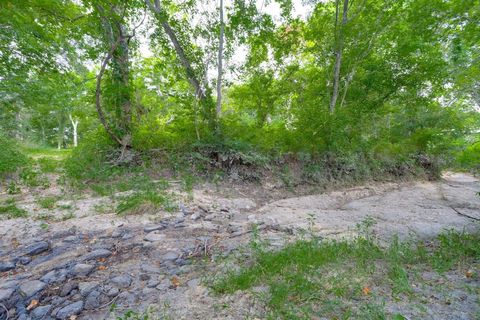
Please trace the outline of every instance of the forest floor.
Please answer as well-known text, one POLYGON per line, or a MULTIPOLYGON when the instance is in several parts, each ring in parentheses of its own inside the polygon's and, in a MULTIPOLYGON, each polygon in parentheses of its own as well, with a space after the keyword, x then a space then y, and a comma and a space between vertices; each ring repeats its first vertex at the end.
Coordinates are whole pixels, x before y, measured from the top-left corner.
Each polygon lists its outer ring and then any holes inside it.
MULTIPOLYGON (((268 288, 272 283, 259 283, 251 288, 227 293, 212 290, 212 286, 229 272, 252 264, 252 248, 260 241, 265 248, 277 250, 294 241, 316 237, 327 239, 354 239, 368 228, 368 235, 383 246, 395 241, 395 234, 402 240, 428 241, 447 229, 478 233, 480 215, 479 180, 463 173, 445 173, 440 181, 422 181, 375 183, 323 193, 279 189, 271 185, 234 183, 200 184, 187 193, 176 187, 175 181, 171 182, 169 190, 174 195, 179 208, 171 212, 162 211, 121 216, 113 212, 120 195, 100 197, 89 193, 69 192, 56 184, 53 174, 49 188, 14 195, 15 206, 27 212, 27 216, 0 220, 0 319, 5 319, 7 308, 9 319, 99 319, 112 318, 133 319, 139 314, 148 313, 152 319, 252 319, 277 318, 268 288)), ((312 297, 295 302, 296 297, 288 297, 288 301, 303 308, 294 309, 299 319, 389 319, 478 319, 480 315, 480 261, 464 261, 441 273, 428 266, 407 268, 410 289, 393 293, 391 281, 379 274, 359 289, 351 288, 339 295, 341 300, 329 299, 334 304, 350 305, 349 309, 333 307, 326 314, 314 309, 305 301, 316 300, 319 307, 322 303, 312 297)), ((1 193, 0 204, 12 197, 1 193)), ((284 314, 285 318, 295 318, 284 314)))

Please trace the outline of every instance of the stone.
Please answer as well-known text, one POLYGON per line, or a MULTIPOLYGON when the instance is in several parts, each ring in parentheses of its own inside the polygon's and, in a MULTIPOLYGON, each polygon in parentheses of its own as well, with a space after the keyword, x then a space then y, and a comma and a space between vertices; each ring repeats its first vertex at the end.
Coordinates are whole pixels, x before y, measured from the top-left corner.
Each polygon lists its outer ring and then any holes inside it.
POLYGON ((79 263, 81 264, 76 264, 76 265, 72 267, 71 272, 74 276, 86 276, 92 272, 94 268, 94 266, 95 265, 79 263))
POLYGON ((88 253, 81 258, 82 261, 94 260, 102 258, 106 258, 110 256, 113 253, 109 250, 105 249, 97 249, 88 253))
POLYGON ((144 231, 145 233, 149 233, 155 231, 166 229, 166 225, 162 224, 157 224, 153 225, 148 225, 144 227, 144 231))
POLYGON ((132 282, 132 278, 130 276, 126 275, 120 275, 122 276, 117 276, 111 279, 110 280, 111 283, 117 287, 122 288, 126 288, 130 286, 132 282))
POLYGON ((31 261, 32 259, 30 257, 24 256, 25 257, 20 257, 18 262, 23 265, 28 265, 31 261))
POLYGON ((144 296, 148 296, 146 297, 153 295, 157 293, 157 290, 155 288, 151 288, 147 287, 142 289, 142 295, 144 296))
POLYGON ((142 281, 146 281, 150 279, 150 275, 146 274, 140 274, 139 279, 142 281))
POLYGON ((199 212, 197 212, 193 214, 190 217, 190 219, 195 221, 201 218, 202 216, 203 215, 199 212))
POLYGON ((112 238, 118 238, 122 236, 123 236, 124 232, 122 229, 117 229, 113 231, 111 235, 112 238))
POLYGON ((149 274, 153 273, 157 274, 162 272, 162 270, 160 266, 158 266, 151 264, 142 264, 141 266, 141 270, 149 274))
POLYGON ((78 240, 78 237, 73 235, 71 236, 66 237, 61 241, 66 242, 70 242, 68 243, 74 242, 78 240))
POLYGON ((85 301, 85 305, 84 308, 87 309, 94 309, 99 307, 100 305, 101 292, 95 290, 91 292, 90 292, 87 297, 85 301))
POLYGON ((156 242, 164 240, 165 236, 164 234, 160 234, 155 232, 150 232, 152 233, 148 233, 145 237, 144 240, 151 242, 156 242))
POLYGON ((13 294, 15 290, 13 289, 0 289, 0 302, 8 300, 13 294))
POLYGON ((206 213, 210 212, 209 211, 209 210, 206 206, 200 205, 198 205, 198 208, 206 213))
POLYGON ((109 297, 113 297, 119 294, 119 292, 120 292, 118 288, 113 287, 113 289, 112 287, 109 291, 108 289, 107 296, 109 297))
POLYGON ((72 303, 64 307, 59 310, 58 311, 56 315, 57 319, 67 319, 74 315, 77 315, 83 310, 84 306, 84 302, 82 301, 79 301, 72 303))
POLYGON ((93 281, 91 282, 82 282, 78 284, 78 287, 81 295, 83 296, 87 296, 88 294, 99 286, 99 282, 93 281))
POLYGON ((50 304, 51 304, 55 307, 56 307, 62 304, 66 301, 66 298, 57 296, 55 296, 51 299, 50 304))
POLYGON ((117 302, 119 304, 123 304, 127 306, 130 306, 134 304, 135 302, 135 295, 129 292, 125 292, 127 291, 123 292, 118 295, 117 302))
POLYGON ((71 282, 67 282, 62 288, 59 295, 62 297, 64 297, 68 295, 74 290, 78 288, 78 283, 74 281, 69 281, 71 282))
POLYGON ((146 285, 147 287, 152 288, 157 287, 160 283, 160 281, 153 279, 152 279, 148 281, 146 285))
POLYGON ((215 213, 211 213, 213 214, 210 214, 204 217, 205 222, 206 221, 210 221, 216 218, 216 214, 215 213))
POLYGON ((15 268, 15 264, 14 264, 11 262, 0 262, 0 272, 4 272, 9 271, 15 268))
POLYGON ((187 286, 190 288, 196 288, 200 283, 200 279, 196 278, 195 278, 193 279, 192 279, 187 282, 187 286))
POLYGON ((43 306, 40 306, 32 310, 31 315, 32 319, 36 320, 45 319, 47 314, 49 313, 52 308, 52 305, 47 305, 43 306))
POLYGON ((166 254, 162 255, 161 259, 164 261, 171 261, 175 260, 179 257, 179 253, 174 251, 168 251, 166 254))
POLYGON ((31 256, 36 255, 37 255, 46 251, 50 248, 50 244, 48 242, 44 241, 40 241, 26 247, 25 252, 26 254, 31 256))
POLYGON ((43 290, 46 286, 46 283, 43 282, 39 280, 33 280, 24 283, 20 285, 20 293, 24 296, 28 298, 43 290))
POLYGON ((49 284, 53 283, 57 283, 64 282, 66 279, 66 275, 67 273, 65 269, 60 269, 62 270, 53 270, 44 275, 40 280, 44 282, 49 284))

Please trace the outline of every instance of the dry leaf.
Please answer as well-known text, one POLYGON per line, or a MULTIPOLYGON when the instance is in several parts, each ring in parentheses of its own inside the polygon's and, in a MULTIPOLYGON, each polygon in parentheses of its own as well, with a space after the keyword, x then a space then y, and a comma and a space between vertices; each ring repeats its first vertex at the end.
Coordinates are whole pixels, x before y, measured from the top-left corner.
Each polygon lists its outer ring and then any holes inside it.
POLYGON ((100 270, 105 270, 108 268, 106 266, 102 265, 100 265, 100 267, 99 265, 97 269, 100 270))
POLYGON ((371 290, 368 286, 364 286, 366 287, 363 287, 362 292, 364 295, 369 295, 371 291, 371 290))
POLYGON ((105 262, 106 260, 106 258, 98 258, 97 261, 100 262, 105 262))
POLYGON ((69 320, 76 320, 77 319, 77 315, 74 315, 70 316, 69 320))
POLYGON ((26 309, 28 310, 28 311, 33 309, 37 307, 39 303, 39 301, 34 299, 33 299, 27 307, 26 309))
POLYGON ((468 270, 465 274, 466 277, 468 278, 472 278, 474 274, 475 273, 471 270, 468 270))
POLYGON ((171 280, 172 285, 176 287, 180 286, 180 279, 179 281, 178 277, 174 276, 171 280))

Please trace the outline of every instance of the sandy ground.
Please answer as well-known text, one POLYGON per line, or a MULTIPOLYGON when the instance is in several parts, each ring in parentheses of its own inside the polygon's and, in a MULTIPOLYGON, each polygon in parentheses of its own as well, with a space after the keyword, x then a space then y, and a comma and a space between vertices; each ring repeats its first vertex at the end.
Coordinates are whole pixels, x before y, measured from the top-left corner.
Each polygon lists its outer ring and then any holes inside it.
MULTIPOLYGON (((357 225, 371 220, 373 232, 383 241, 395 234, 404 237, 412 235, 422 238, 431 237, 446 229, 469 230, 478 229, 480 216, 480 183, 475 177, 459 173, 446 173, 441 181, 431 182, 379 183, 325 193, 279 199, 279 191, 271 192, 260 186, 220 188, 208 186, 197 187, 190 196, 180 195, 181 209, 175 213, 158 212, 154 214, 120 217, 112 213, 114 202, 110 197, 72 196, 64 195, 60 203, 69 208, 67 220, 65 209, 41 210, 35 202, 37 195, 27 194, 18 199, 18 205, 28 210, 31 218, 0 220, 0 262, 7 262, 21 255, 27 246, 46 240, 50 245, 49 250, 35 257, 26 265, 16 264, 16 268, 0 275, 0 290, 11 290, 10 301, 16 300, 16 305, 9 306, 12 319, 33 316, 19 309, 18 304, 29 304, 29 299, 17 296, 18 289, 24 282, 40 279, 51 271, 68 273, 76 264, 81 263, 85 254, 99 248, 109 250, 112 255, 93 262, 95 269, 91 274, 51 283, 36 296, 41 305, 49 306, 52 317, 62 308, 79 301, 85 302, 78 319, 103 319, 109 316, 107 304, 113 299, 106 292, 112 287, 112 278, 119 275, 129 277, 132 281, 113 298, 121 310, 140 310, 152 305, 176 319, 228 319, 261 318, 262 309, 249 294, 243 293, 222 297, 212 296, 201 281, 216 264, 215 258, 249 243, 253 224, 259 226, 260 236, 277 246, 296 238, 307 230, 323 237, 348 237, 357 232, 357 225), (63 299, 58 297, 65 281, 86 283, 94 281, 103 305, 88 304, 89 298, 74 290, 63 299), (185 259, 193 256, 208 259, 206 264, 186 264, 185 259), (165 225, 161 229, 152 231, 146 229, 159 224, 165 225), (230 305, 229 309, 221 309, 221 305, 230 305)), ((450 319, 470 319, 471 311, 479 307, 475 304, 467 308, 463 302, 435 309, 423 319, 444 319, 445 315, 461 314, 462 308, 467 310, 464 316, 450 319)), ((46 190, 50 194, 62 195, 62 190, 46 190)))

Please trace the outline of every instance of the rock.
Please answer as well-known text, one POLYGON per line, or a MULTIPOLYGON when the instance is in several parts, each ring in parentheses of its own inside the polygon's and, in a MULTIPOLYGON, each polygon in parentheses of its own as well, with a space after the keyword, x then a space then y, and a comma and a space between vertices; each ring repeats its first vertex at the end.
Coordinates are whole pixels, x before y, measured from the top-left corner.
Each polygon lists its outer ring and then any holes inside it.
POLYGON ((66 242, 70 242, 68 243, 74 242, 78 240, 78 237, 73 235, 71 236, 66 237, 61 241, 66 242))
POLYGON ((31 256, 36 255, 37 255, 46 251, 50 248, 50 244, 48 242, 44 241, 40 241, 26 247, 25 252, 26 254, 31 256))
POLYGON ((156 288, 159 290, 167 290, 170 286, 171 284, 170 279, 166 278, 165 279, 164 278, 156 288))
POLYGON ((117 276, 109 280, 113 283, 112 284, 120 288, 126 288, 130 286, 132 282, 132 278, 130 276, 126 275, 120 275, 122 276, 117 276))
POLYGON ((25 257, 20 257, 18 262, 23 265, 28 265, 31 261, 32 259, 30 257, 24 256, 25 257))
POLYGON ((82 264, 77 264, 74 266, 73 267, 70 272, 75 276, 86 276, 92 272, 94 268, 94 265, 88 264, 84 264, 80 263, 82 264))
POLYGON ((84 302, 82 301, 78 301, 64 307, 59 310, 58 311, 56 315, 57 319, 67 319, 73 315, 77 315, 83 310, 84 306, 84 302))
POLYGON ((210 221, 216 218, 217 215, 213 213, 211 214, 210 214, 204 217, 205 222, 206 221, 210 221))
POLYGON ((166 254, 162 255, 161 259, 164 261, 172 261, 177 259, 180 255, 178 252, 172 251, 168 251, 166 254))
POLYGON ((108 289, 107 296, 109 297, 113 297, 119 294, 119 289, 114 287, 112 288, 109 290, 108 289))
POLYGON ((153 273, 157 273, 156 274, 163 272, 162 271, 161 267, 156 265, 150 264, 142 264, 141 266, 141 270, 149 274, 153 273))
POLYGON ((200 284, 200 280, 197 278, 193 278, 195 279, 192 279, 187 282, 187 286, 190 288, 195 288, 200 284))
POLYGON ((13 289, 0 289, 0 302, 8 300, 13 294, 15 290, 13 289))
POLYGON ((152 288, 157 287, 160 283, 160 281, 153 279, 152 279, 148 281, 146 285, 147 287, 152 288))
POLYGON ((33 280, 24 283, 20 285, 20 292, 23 296, 28 298, 43 290, 46 286, 46 283, 43 282, 38 280, 33 280))
POLYGON ((195 221, 201 218, 202 216, 203 215, 199 212, 197 212, 193 214, 190 217, 190 219, 195 221))
POLYGON ((99 291, 93 290, 95 291, 90 292, 85 301, 85 309, 93 309, 97 308, 101 305, 100 302, 101 294, 99 291))
POLYGON ((186 227, 186 223, 185 225, 182 221, 181 223, 176 223, 174 226, 174 228, 182 228, 186 227))
POLYGON ((147 287, 142 289, 142 295, 145 296, 149 296, 153 295, 157 293, 157 290, 153 288, 152 288, 147 287))
POLYGON ((124 230, 120 229, 117 229, 113 231, 111 235, 112 238, 118 238, 124 235, 125 231, 124 233, 124 230))
POLYGON ((150 279, 150 275, 146 274, 140 274, 139 279, 142 281, 146 281, 150 279))
POLYGON ((66 300, 66 298, 57 296, 53 296, 50 302, 50 304, 51 304, 55 307, 59 306, 65 302, 66 300))
POLYGON ((127 292, 123 292, 118 295, 117 302, 119 304, 123 304, 129 306, 133 305, 135 302, 135 295, 131 293, 127 292))
POLYGON ((4 272, 9 271, 15 268, 15 264, 14 264, 11 262, 0 262, 0 272, 4 272))
POLYGON ((81 295, 83 296, 87 296, 88 294, 99 286, 99 282, 93 281, 91 282, 82 282, 78 284, 78 287, 81 295))
POLYGON ((48 284, 55 283, 63 282, 67 279, 66 278, 67 273, 65 269, 60 269, 62 270, 53 270, 44 275, 40 280, 48 284))
POLYGON ((198 205, 198 208, 204 212, 207 213, 209 212, 209 210, 206 206, 200 205, 198 205))
POLYGON ((160 234, 155 232, 150 232, 152 233, 148 233, 145 237, 144 240, 151 242, 155 242, 164 240, 165 236, 164 234, 160 234))
POLYGON ((43 306, 40 306, 34 309, 31 313, 31 315, 32 319, 36 320, 45 319, 46 316, 50 311, 52 309, 52 305, 47 305, 43 306))
POLYGON ((82 261, 95 260, 101 258, 105 258, 109 257, 112 253, 110 250, 104 249, 97 249, 88 253, 81 258, 82 261))
POLYGON ((148 225, 144 227, 144 231, 145 233, 149 233, 153 231, 161 230, 166 229, 166 225, 162 224, 157 224, 155 225, 148 225))
POLYGON ((67 282, 62 288, 59 295, 61 296, 59 297, 64 297, 70 294, 71 292, 79 287, 77 282, 75 281, 70 281, 72 282, 67 282))

